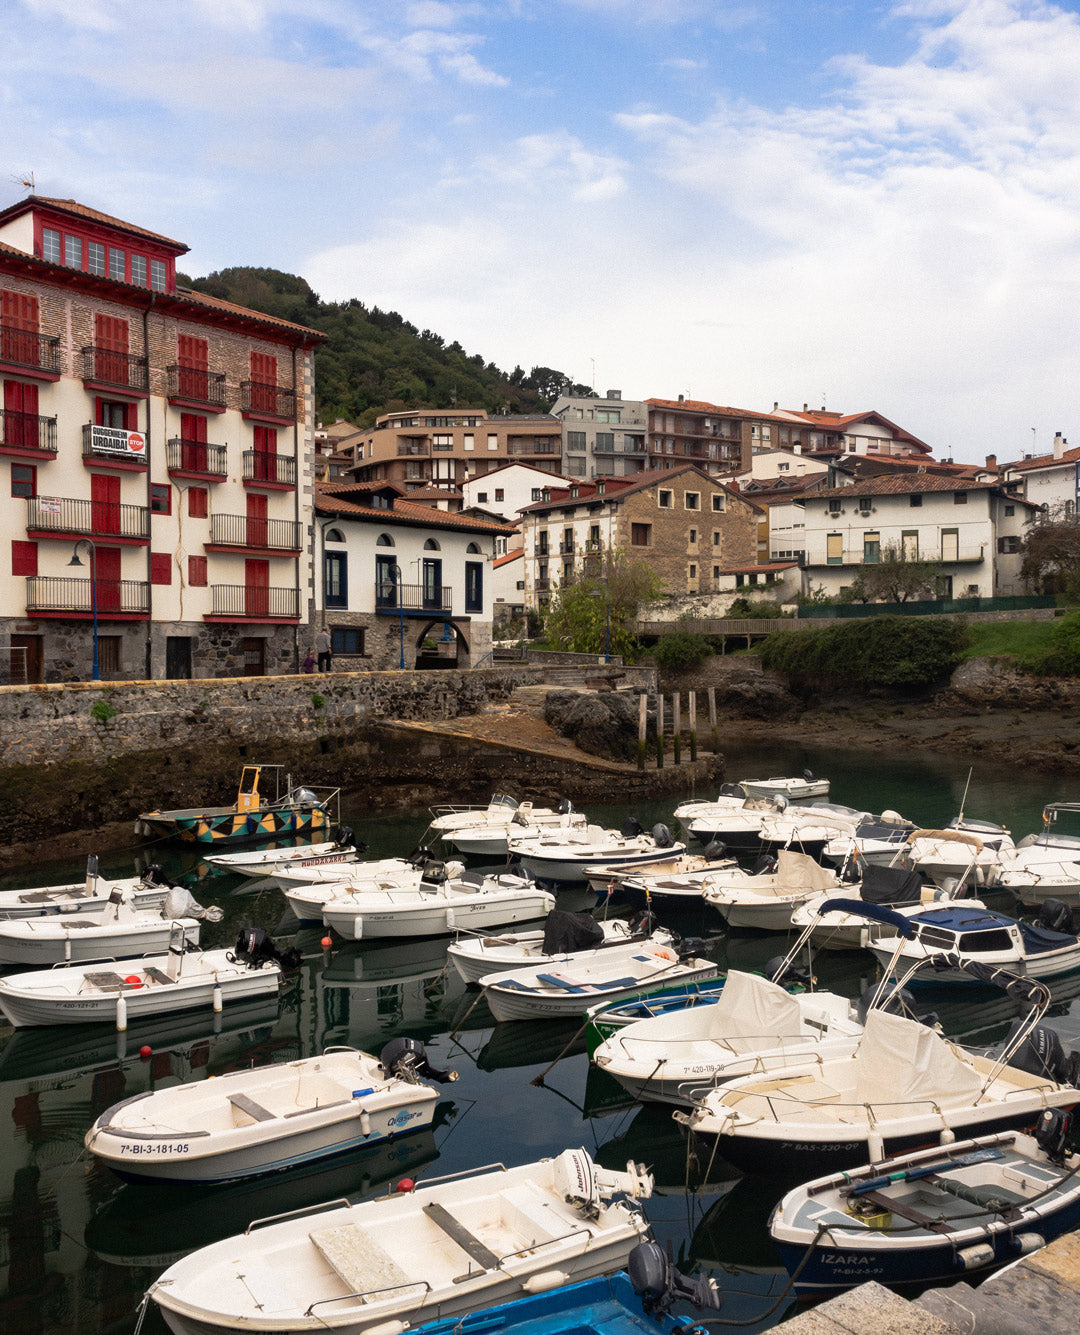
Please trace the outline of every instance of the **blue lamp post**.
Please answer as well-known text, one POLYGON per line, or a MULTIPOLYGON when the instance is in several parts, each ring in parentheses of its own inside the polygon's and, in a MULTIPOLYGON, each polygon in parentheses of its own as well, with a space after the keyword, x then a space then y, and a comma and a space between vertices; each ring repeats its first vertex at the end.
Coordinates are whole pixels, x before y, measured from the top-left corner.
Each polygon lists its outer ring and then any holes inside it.
POLYGON ((83 564, 78 555, 78 548, 84 545, 89 549, 92 616, 93 649, 92 670, 92 680, 100 681, 98 642, 97 592, 97 578, 96 545, 90 538, 83 538, 76 541, 71 559, 68 564, 71 567, 81 568, 83 564))
POLYGON ((402 573, 400 565, 394 561, 389 567, 392 577, 396 581, 397 591, 397 601, 399 613, 399 666, 400 670, 405 670, 404 635, 404 615, 402 573))

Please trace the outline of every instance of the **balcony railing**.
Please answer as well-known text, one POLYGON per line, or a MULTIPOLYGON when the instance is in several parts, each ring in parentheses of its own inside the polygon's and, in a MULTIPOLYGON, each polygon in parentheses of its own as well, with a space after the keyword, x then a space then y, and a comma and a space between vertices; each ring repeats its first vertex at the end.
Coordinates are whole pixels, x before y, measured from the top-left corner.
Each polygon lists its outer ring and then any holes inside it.
POLYGON ((211 516, 211 545, 275 551, 290 553, 298 551, 300 546, 300 525, 296 521, 276 519, 255 518, 243 515, 215 514, 211 516))
POLYGON ((224 478, 227 474, 227 446, 182 438, 171 438, 166 445, 166 461, 168 472, 188 473, 214 478, 224 478))
POLYGON ((562 555, 573 555, 576 550, 576 546, 573 541, 567 542, 559 542, 559 553, 562 555))
POLYGON ((598 554, 602 552, 603 548, 603 543, 601 539, 589 539, 584 544, 584 549, 587 554, 598 554))
POLYGON ((26 613, 65 612, 91 615, 95 604, 98 615, 107 618, 110 613, 129 615, 147 614, 149 607, 149 586, 147 582, 124 580, 29 576, 26 582, 26 613))
POLYGON ((550 579, 547 577, 543 577, 535 579, 535 587, 537 591, 547 591, 550 587, 550 579))
POLYGON ((226 379, 224 374, 211 372, 205 369, 172 365, 167 368, 168 381, 167 396, 170 400, 179 399, 216 408, 224 408, 226 379))
POLYGON ((246 413, 259 414, 290 420, 296 420, 296 394, 295 390, 255 381, 243 381, 241 385, 241 410, 246 413))
POLYGON ((104 427, 94 424, 83 424, 83 460, 90 459, 104 463, 108 461, 129 467, 133 464, 144 469, 147 465, 145 438, 140 432, 130 432, 121 428, 104 427))
POLYGON ((514 441, 510 443, 509 452, 512 456, 533 455, 554 455, 561 454, 561 441, 544 439, 531 442, 514 441))
POLYGON ((57 419, 4 409, 0 411, 0 447, 12 450, 25 451, 54 456, 57 452, 57 419))
POLYGON ((423 612, 428 611, 450 614, 452 609, 452 590, 447 586, 428 586, 421 584, 398 584, 388 581, 376 586, 375 608, 377 612, 423 612))
POLYGON ((146 540, 149 536, 149 511, 147 507, 94 500, 39 496, 27 498, 26 529, 40 532, 146 540))
POLYGON ((427 443, 422 441, 411 441, 398 442, 397 447, 397 456, 422 456, 427 457, 430 453, 430 449, 427 443))
MULTIPOLYGON (((877 565, 881 563, 880 553, 867 553, 862 547, 853 549, 845 549, 839 554, 807 550, 804 564, 808 567, 877 565)), ((917 557, 911 558, 944 565, 977 563, 985 559, 986 554, 982 546, 971 548, 960 548, 947 556, 931 550, 920 550, 917 557)))
POLYGON ((226 617, 259 618, 257 617, 296 619, 299 614, 299 593, 295 588, 281 587, 261 587, 241 585, 212 585, 212 615, 226 617))
POLYGON ((243 481, 248 482, 264 482, 274 484, 296 486, 296 461, 292 456, 255 450, 243 451, 243 481))
POLYGON ((43 371, 50 375, 60 375, 59 338, 0 325, 0 362, 32 371, 43 371))
POLYGON ((83 367, 82 380, 140 393, 148 392, 148 358, 92 346, 82 348, 83 367))

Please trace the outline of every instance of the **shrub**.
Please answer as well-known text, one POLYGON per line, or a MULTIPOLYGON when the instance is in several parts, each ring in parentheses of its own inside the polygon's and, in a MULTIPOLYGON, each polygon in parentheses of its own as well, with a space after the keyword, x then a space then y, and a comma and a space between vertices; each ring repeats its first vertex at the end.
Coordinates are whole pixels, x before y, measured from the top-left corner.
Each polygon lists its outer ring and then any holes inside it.
POLYGON ((698 667, 715 652, 711 643, 704 635, 683 631, 678 631, 661 636, 654 649, 652 655, 657 665, 664 671, 675 672, 689 671, 698 667))
POLYGON ((1039 675, 1080 676, 1080 611, 1071 611, 1054 624, 1049 648, 1032 664, 1032 670, 1039 675))
POLYGON ((850 686, 862 689, 877 687, 911 689, 926 688, 945 678, 961 660, 967 633, 959 622, 943 618, 932 619, 879 616, 796 633, 778 632, 762 642, 759 650, 764 668, 781 673, 806 686, 850 686))
POLYGON ((729 607, 725 616, 731 618, 747 618, 776 619, 781 618, 784 614, 778 601, 767 599, 750 600, 743 596, 735 599, 729 607))
POLYGON ((115 717, 117 710, 112 704, 106 701, 98 700, 92 706, 90 712, 92 718, 99 723, 105 723, 115 717))
POLYGON ((313 693, 311 698, 313 708, 317 711, 324 708, 326 701, 326 697, 319 693, 313 693))

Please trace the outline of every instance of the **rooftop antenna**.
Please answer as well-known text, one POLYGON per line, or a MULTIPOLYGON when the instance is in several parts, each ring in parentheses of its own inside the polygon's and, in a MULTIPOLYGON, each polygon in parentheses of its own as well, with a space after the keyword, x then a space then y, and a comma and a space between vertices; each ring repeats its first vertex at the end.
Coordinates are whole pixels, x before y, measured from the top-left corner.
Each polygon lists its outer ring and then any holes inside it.
POLYGON ((35 178, 32 171, 23 176, 16 174, 10 178, 15 184, 23 186, 33 194, 35 190, 35 178))

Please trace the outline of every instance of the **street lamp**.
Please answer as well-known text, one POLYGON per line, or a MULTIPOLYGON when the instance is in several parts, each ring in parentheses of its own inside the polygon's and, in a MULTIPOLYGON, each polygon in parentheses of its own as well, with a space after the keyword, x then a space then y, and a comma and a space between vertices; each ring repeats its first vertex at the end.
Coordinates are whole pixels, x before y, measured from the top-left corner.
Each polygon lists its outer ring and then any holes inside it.
POLYGON ((89 549, 92 614, 93 642, 92 680, 100 681, 98 642, 97 593, 97 566, 95 542, 88 538, 81 538, 74 543, 73 555, 68 564, 71 567, 81 568, 83 564, 78 555, 79 547, 85 545, 89 549))
POLYGON ((394 562, 389 565, 390 576, 396 581, 397 589, 397 599, 399 614, 399 668, 405 670, 404 635, 404 618, 402 572, 399 564, 394 562))
POLYGON ((604 588, 591 591, 589 596, 597 598, 603 597, 605 601, 605 663, 609 665, 611 660, 610 653, 610 591, 605 583, 604 588))

